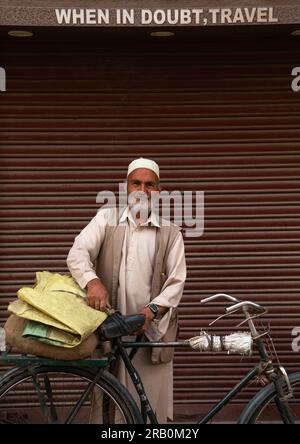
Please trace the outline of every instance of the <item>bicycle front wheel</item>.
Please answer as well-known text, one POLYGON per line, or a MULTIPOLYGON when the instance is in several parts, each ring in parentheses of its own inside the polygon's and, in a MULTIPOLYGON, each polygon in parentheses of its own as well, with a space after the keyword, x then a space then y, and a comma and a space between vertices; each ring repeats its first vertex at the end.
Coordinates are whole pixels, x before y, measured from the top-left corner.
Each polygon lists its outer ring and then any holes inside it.
MULTIPOLYGON (((276 404, 276 397, 277 393, 273 382, 261 390, 256 395, 245 408, 239 420, 239 424, 249 424, 280 423, 284 422, 280 414, 276 404)), ((293 390, 293 396, 288 401, 290 411, 296 424, 300 424, 300 372, 287 375, 293 390)))
POLYGON ((135 424, 142 423, 142 417, 134 400, 128 392, 115 377, 106 371, 102 371, 93 389, 91 383, 95 378, 96 373, 93 369, 69 366, 56 367, 50 366, 37 366, 30 370, 26 368, 16 368, 7 373, 0 381, 0 423, 66 423, 97 424, 135 424))

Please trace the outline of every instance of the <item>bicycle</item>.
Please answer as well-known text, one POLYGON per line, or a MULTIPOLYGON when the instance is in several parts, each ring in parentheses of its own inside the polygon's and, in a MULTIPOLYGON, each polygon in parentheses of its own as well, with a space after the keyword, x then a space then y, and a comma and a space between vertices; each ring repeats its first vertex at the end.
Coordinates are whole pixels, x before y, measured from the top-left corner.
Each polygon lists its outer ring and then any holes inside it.
MULTIPOLYGON (((76 361, 60 361, 32 356, 15 356, 5 352, 1 355, 2 362, 15 366, 0 378, 0 422, 23 422, 78 423, 91 423, 92 409, 96 415, 93 420, 98 423, 109 424, 120 422, 131 424, 149 423, 157 425, 157 420, 143 387, 142 380, 130 360, 139 347, 179 347, 191 345, 191 340, 164 343, 158 342, 128 342, 119 337, 103 344, 106 348, 105 356, 100 358, 92 358, 76 361), (116 358, 122 359, 140 398, 139 408, 130 394, 109 371, 116 358), (20 414, 9 413, 17 399, 20 410, 30 402, 30 417, 25 418, 20 414), (96 401, 91 402, 92 396, 96 396, 96 401), (131 352, 127 353, 129 347, 131 352)), ((278 421, 285 423, 300 423, 300 371, 288 375, 282 366, 273 364, 266 347, 265 338, 270 335, 268 331, 259 332, 254 322, 267 311, 261 306, 251 301, 241 301, 229 295, 221 293, 204 299, 200 302, 207 303, 223 297, 232 304, 226 308, 225 314, 216 319, 241 311, 246 318, 242 323, 248 323, 251 340, 256 347, 260 358, 259 363, 243 377, 235 387, 203 417, 198 420, 198 424, 206 424, 251 381, 258 378, 266 383, 249 402, 244 409, 238 421, 241 424, 268 422, 271 414, 278 413, 278 421)), ((214 347, 214 337, 206 337, 212 350, 214 347)), ((226 337, 218 343, 224 345, 226 337)))

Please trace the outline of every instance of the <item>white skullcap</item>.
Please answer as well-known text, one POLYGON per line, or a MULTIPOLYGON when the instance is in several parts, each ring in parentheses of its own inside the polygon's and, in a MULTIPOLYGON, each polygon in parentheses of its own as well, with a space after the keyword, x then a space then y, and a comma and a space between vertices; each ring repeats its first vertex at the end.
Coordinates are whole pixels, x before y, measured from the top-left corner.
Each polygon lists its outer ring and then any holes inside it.
POLYGON ((158 164, 154 161, 153 160, 141 157, 139 158, 134 160, 129 164, 128 169, 127 176, 133 171, 138 168, 145 168, 153 171, 157 176, 159 179, 159 168, 158 164))

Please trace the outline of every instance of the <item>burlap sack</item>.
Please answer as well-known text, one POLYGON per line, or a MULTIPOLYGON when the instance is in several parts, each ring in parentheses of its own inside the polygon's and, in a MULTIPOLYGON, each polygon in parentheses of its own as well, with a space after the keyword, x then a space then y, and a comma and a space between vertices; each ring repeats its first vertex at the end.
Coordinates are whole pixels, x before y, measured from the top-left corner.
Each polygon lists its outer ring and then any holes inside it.
POLYGON ((87 358, 92 356, 98 344, 98 336, 94 333, 92 334, 81 343, 79 345, 72 348, 64 348, 43 343, 37 340, 23 338, 22 335, 26 320, 16 315, 12 314, 5 323, 4 327, 6 335, 6 340, 7 344, 15 348, 22 353, 62 360, 74 360, 87 358))

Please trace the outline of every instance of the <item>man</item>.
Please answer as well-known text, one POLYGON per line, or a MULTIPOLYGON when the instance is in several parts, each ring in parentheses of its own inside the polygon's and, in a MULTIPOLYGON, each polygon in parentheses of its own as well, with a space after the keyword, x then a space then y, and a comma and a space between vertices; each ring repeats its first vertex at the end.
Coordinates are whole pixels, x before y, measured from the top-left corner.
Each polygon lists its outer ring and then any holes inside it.
MULTIPOLYGON (((87 303, 96 310, 105 310, 112 306, 123 314, 141 313, 145 315, 145 322, 142 330, 149 339, 157 341, 163 337, 168 328, 170 320, 182 296, 186 274, 186 269, 183 239, 179 227, 171 223, 166 225, 151 208, 151 202, 160 190, 159 179, 159 168, 156 162, 149 159, 139 158, 130 163, 127 174, 128 207, 119 212, 114 208, 101 209, 76 238, 67 258, 67 264, 72 275, 81 287, 87 289, 87 303)), ((132 361, 140 374, 147 394, 160 423, 164 423, 173 416, 173 374, 172 361, 153 364, 153 357, 149 348, 139 349, 132 361)), ((129 390, 134 398, 139 402, 133 385, 123 366, 119 370, 119 379, 129 390)))

